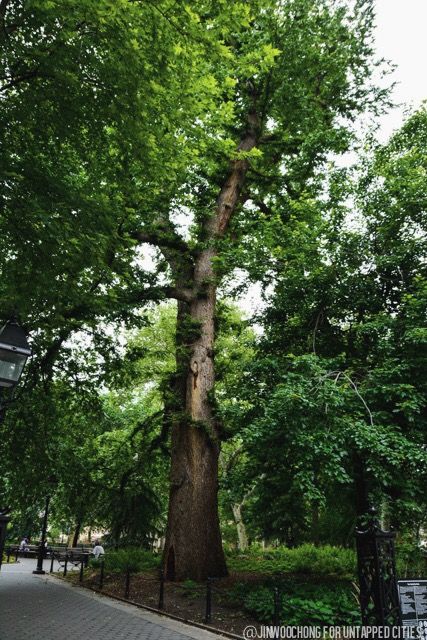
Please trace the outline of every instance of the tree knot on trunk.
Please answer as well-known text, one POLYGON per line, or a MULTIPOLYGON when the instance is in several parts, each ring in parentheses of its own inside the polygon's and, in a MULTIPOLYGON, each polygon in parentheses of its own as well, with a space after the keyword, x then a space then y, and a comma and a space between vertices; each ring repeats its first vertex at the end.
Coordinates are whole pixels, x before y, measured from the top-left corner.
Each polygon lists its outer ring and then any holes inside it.
POLYGON ((186 478, 186 474, 183 473, 180 477, 172 477, 170 483, 172 489, 177 490, 183 486, 185 482, 186 478))
POLYGON ((193 374, 193 388, 196 389, 197 387, 197 379, 199 372, 199 366, 197 361, 195 360, 191 363, 190 367, 193 374))

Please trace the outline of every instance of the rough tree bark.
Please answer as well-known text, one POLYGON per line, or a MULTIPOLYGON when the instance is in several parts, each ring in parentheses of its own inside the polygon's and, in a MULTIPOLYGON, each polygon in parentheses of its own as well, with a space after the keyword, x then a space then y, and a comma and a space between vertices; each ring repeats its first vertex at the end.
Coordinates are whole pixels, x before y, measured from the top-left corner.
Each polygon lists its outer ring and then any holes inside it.
MULTIPOLYGON (((214 354, 215 331, 214 326, 217 282, 214 266, 214 259, 218 254, 218 242, 226 233, 230 219, 237 206, 249 165, 247 158, 234 161, 218 197, 214 212, 205 223, 203 231, 204 248, 196 253, 190 282, 187 272, 185 285, 195 292, 192 301, 178 303, 177 329, 177 380, 175 392, 181 400, 181 412, 175 413, 172 428, 171 471, 168 521, 163 561, 164 572, 168 579, 186 579, 203 580, 209 577, 219 577, 227 574, 218 516, 218 461, 220 449, 220 435, 212 404, 212 395, 215 381, 214 354)), ((257 113, 250 113, 248 119, 248 128, 239 145, 239 151, 249 151, 256 145, 258 125, 257 113)))

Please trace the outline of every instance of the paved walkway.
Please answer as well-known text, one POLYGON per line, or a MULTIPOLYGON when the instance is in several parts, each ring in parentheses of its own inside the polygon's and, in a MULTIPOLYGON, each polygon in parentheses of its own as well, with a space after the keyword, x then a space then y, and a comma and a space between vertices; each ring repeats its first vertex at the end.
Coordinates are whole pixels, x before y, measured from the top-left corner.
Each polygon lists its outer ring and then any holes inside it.
POLYGON ((159 615, 141 610, 137 608, 71 585, 49 576, 34 576, 31 571, 35 568, 35 561, 22 559, 18 564, 3 564, 0 573, 0 640, 189 640, 215 640, 221 636, 180 623, 159 615))

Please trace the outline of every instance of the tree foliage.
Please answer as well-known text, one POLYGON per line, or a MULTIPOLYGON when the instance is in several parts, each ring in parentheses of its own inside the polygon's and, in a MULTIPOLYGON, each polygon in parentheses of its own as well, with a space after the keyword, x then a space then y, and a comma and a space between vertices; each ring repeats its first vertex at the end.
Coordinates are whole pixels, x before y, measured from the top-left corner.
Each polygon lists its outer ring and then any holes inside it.
MULTIPOLYGON (((369 501, 384 505, 384 518, 401 528, 410 523, 416 528, 425 517, 423 490, 425 462, 425 284, 425 186, 423 176, 426 111, 415 113, 385 147, 377 147, 362 164, 352 189, 353 209, 344 203, 348 200, 347 174, 332 179, 329 201, 312 209, 314 224, 308 225, 297 221, 292 246, 279 241, 270 263, 274 269, 275 290, 263 317, 265 333, 261 341, 259 355, 248 376, 248 394, 264 400, 248 410, 253 419, 246 431, 250 456, 261 484, 253 515, 266 513, 264 504, 275 494, 274 515, 261 525, 267 534, 287 538, 290 526, 306 532, 322 526, 317 519, 319 506, 327 519, 329 510, 338 508, 332 494, 341 486, 356 513, 363 513, 369 501)), ((341 501, 344 540, 348 539, 353 520, 348 517, 347 502, 341 501)), ((285 238, 289 232, 288 224, 284 229, 285 238)))
POLYGON ((1 77, 0 150, 0 315, 4 320, 16 312, 32 337, 34 356, 1 430, 0 450, 6 461, 1 497, 26 513, 33 499, 50 491, 46 478, 56 478, 54 509, 58 521, 105 526, 115 539, 145 543, 165 523, 167 468, 172 459, 167 555, 174 537, 178 570, 185 578, 223 572, 219 533, 215 542, 200 532, 216 528, 217 463, 222 442, 221 510, 226 520, 237 506, 250 515, 250 533, 293 540, 328 530, 328 504, 349 530, 354 513, 362 511, 370 495, 389 503, 389 518, 425 517, 421 491, 424 463, 424 403, 425 280, 425 109, 413 115, 388 144, 365 155, 356 174, 332 169, 330 159, 351 147, 354 121, 363 113, 379 114, 387 103, 387 91, 373 84, 373 71, 383 65, 374 59, 373 0, 252 0, 248 2, 85 0, 0 2, 1 77), (237 297, 241 287, 232 283, 237 271, 262 285, 267 309, 258 320, 264 331, 255 349, 255 333, 223 302, 225 287, 237 297), (194 531, 191 560, 198 565, 191 576, 179 540, 194 531), (207 567, 207 550, 216 547, 216 567, 207 567), (333 504, 337 487, 347 495, 343 505, 333 504), (199 458, 207 468, 204 474, 191 466, 199 458), (174 299, 174 307, 160 305, 174 299))

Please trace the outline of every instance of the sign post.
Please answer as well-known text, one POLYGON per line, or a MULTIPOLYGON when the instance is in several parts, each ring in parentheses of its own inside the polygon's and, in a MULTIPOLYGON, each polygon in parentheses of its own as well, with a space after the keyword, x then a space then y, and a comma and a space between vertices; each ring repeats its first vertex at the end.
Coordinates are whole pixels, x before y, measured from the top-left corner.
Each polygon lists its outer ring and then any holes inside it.
POLYGON ((427 579, 416 579, 412 580, 398 580, 398 589, 401 609, 402 625, 405 627, 427 627, 427 579))

